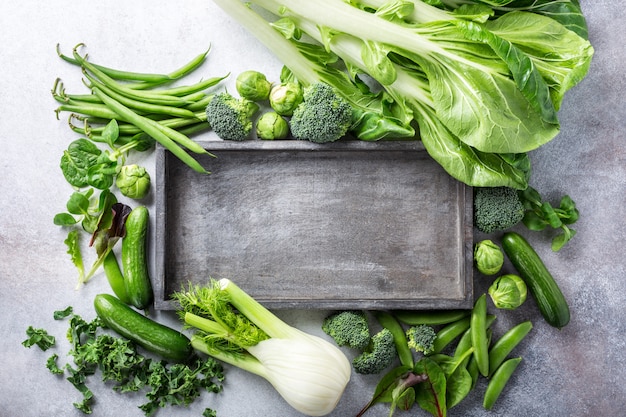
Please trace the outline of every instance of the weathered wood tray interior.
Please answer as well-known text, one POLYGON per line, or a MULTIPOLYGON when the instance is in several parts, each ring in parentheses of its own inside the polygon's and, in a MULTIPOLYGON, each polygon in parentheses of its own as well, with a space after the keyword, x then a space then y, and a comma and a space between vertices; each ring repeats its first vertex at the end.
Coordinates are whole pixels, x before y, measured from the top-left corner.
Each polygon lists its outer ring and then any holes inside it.
POLYGON ((212 172, 209 176, 195 173, 163 148, 157 150, 156 177, 156 249, 155 308, 168 310, 176 307, 169 299, 172 293, 191 282, 203 284, 211 278, 230 278, 269 308, 372 309, 412 308, 417 309, 470 308, 472 296, 472 196, 470 188, 452 178, 428 156, 419 142, 378 142, 344 141, 321 145, 303 141, 254 141, 243 142, 209 141, 201 144, 218 158, 202 157, 199 161, 212 172))

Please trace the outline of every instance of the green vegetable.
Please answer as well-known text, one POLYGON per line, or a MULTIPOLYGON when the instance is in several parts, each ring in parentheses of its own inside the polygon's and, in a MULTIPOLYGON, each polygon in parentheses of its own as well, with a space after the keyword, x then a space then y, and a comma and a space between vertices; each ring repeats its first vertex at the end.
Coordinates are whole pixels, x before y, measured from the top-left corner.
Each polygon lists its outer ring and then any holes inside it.
POLYGON ((126 234, 122 240, 122 248, 121 252, 122 260, 122 266, 126 290, 128 296, 132 305, 139 309, 145 309, 152 303, 153 297, 153 292, 148 267, 146 251, 148 226, 149 226, 149 214, 148 209, 144 206, 138 206, 131 211, 126 220, 125 225, 126 234))
POLYGON ((138 406, 147 417, 151 416, 160 408, 170 405, 188 406, 201 395, 202 391, 217 393, 221 391, 224 377, 222 366, 212 358, 202 359, 195 357, 186 364, 181 363, 169 364, 164 360, 156 360, 144 356, 138 352, 136 343, 128 339, 114 336, 99 331, 104 324, 98 316, 89 323, 74 313, 70 306, 66 310, 53 312, 55 320, 70 316, 67 336, 71 346, 68 355, 73 357, 73 361, 58 365, 59 355, 55 353, 46 361, 46 367, 54 374, 66 374, 66 378, 82 395, 82 400, 73 404, 76 408, 86 414, 92 414, 92 405, 96 399, 90 387, 91 379, 98 369, 98 379, 118 393, 136 393, 143 390, 148 401, 138 406))
POLYGON ((368 322, 364 312, 355 310, 343 311, 331 314, 325 318, 322 324, 322 330, 332 338, 338 346, 347 346, 354 349, 363 350, 367 348, 370 343, 371 336, 368 322))
POLYGON ((280 115, 285 116, 291 116, 296 107, 303 101, 303 93, 301 85, 297 82, 292 82, 286 81, 272 87, 269 97, 269 104, 274 111, 280 115))
POLYGON ((548 202, 543 200, 538 191, 531 187, 528 188, 518 193, 525 209, 525 213, 522 221, 529 230, 537 231, 541 231, 549 227, 553 229, 560 229, 560 233, 553 237, 552 242, 552 251, 559 251, 577 232, 569 226, 579 219, 579 212, 574 201, 567 195, 563 196, 560 201, 559 207, 555 208, 548 202))
POLYGON ((186 325, 196 330, 191 338, 192 346, 199 351, 268 380, 282 397, 295 409, 307 415, 316 416, 326 415, 332 411, 341 397, 349 380, 351 372, 350 362, 337 346, 321 338, 303 332, 285 323, 227 278, 217 281, 213 280, 206 286, 190 285, 189 289, 174 293, 172 298, 180 304, 178 311, 186 325))
POLYGON ((64 60, 82 68, 91 94, 68 94, 65 90, 63 83, 57 79, 52 90, 52 95, 60 104, 56 111, 57 115, 63 112, 70 112, 70 128, 85 135, 90 141, 107 143, 116 147, 114 155, 104 156, 95 173, 112 168, 111 162, 116 161, 117 157, 130 150, 146 150, 145 143, 156 140, 185 163, 198 172, 207 172, 188 152, 207 153, 186 135, 209 129, 203 109, 211 95, 203 91, 224 79, 226 77, 211 77, 192 85, 182 85, 170 88, 161 88, 166 84, 182 78, 198 67, 207 57, 208 51, 197 56, 182 67, 168 74, 139 73, 115 69, 93 63, 78 54, 78 48, 85 45, 79 44, 74 48, 72 57, 61 54, 57 45, 58 55, 64 60), (111 140, 102 129, 114 120, 119 124, 119 130, 125 134, 111 140), (80 128, 71 123, 76 119, 81 121, 84 127, 80 128), (173 118, 163 117, 170 114, 173 118))
POLYGON ((296 139, 307 140, 317 143, 333 142, 345 136, 352 124, 352 108, 348 102, 335 92, 331 86, 325 83, 318 82, 306 87, 303 93, 303 102, 296 107, 290 120, 290 128, 293 135, 296 139))
POLYGON ((521 361, 521 357, 510 359, 503 363, 495 372, 488 384, 484 396, 483 403, 483 407, 488 410, 492 409, 494 404, 499 397, 506 385, 508 381, 521 361))
POLYGON ((237 77, 235 86, 237 91, 241 97, 255 102, 269 99, 271 84, 263 73, 252 70, 241 72, 237 77))
POLYGON ((359 355, 353 359, 352 364, 355 371, 360 374, 377 374, 389 367, 397 356, 394 337, 389 329, 384 328, 372 336, 369 346, 359 355))
POLYGON ((45 351, 54 346, 55 342, 55 337, 51 335, 44 329, 38 328, 34 328, 33 326, 29 326, 26 331, 27 339, 22 342, 22 346, 29 348, 33 346, 33 345, 37 345, 41 350, 45 351))
POLYGON ((422 324, 422 325, 411 326, 406 332, 409 347, 415 351, 428 355, 434 351, 434 344, 437 334, 432 326, 422 324))
POLYGON ((566 326, 569 322, 570 318, 570 313, 568 304, 561 290, 553 277, 539 256, 525 238, 514 232, 508 232, 503 235, 502 242, 504 251, 519 274, 523 278, 535 300, 540 311, 545 320, 552 326, 559 328, 566 326))
POLYGON ((471 325, 470 323, 472 345, 474 348, 474 358, 476 361, 480 374, 486 377, 489 373, 489 363, 487 330, 486 319, 487 321, 486 304, 486 294, 482 294, 476 301, 471 313, 471 325))
POLYGON ((220 138, 225 140, 242 141, 248 139, 253 127, 252 117, 259 109, 259 105, 254 102, 244 98, 237 98, 227 92, 222 92, 215 95, 206 107, 206 112, 207 120, 213 130, 220 138))
POLYGON ((593 50, 589 42, 554 19, 539 14, 517 11, 490 18, 494 13, 465 13, 469 9, 451 10, 442 20, 441 13, 427 13, 436 9, 422 1, 406 2, 391 7, 387 2, 367 1, 343 2, 332 0, 312 3, 289 0, 256 0, 251 3, 272 15, 266 20, 263 13, 236 1, 217 0, 217 4, 244 26, 279 58, 305 86, 322 80, 336 88, 353 106, 356 122, 353 127, 355 136, 367 140, 377 140, 383 137, 410 137, 411 122, 417 122, 422 140, 429 154, 456 178, 475 186, 508 186, 522 190, 528 185, 529 163, 526 152, 541 146, 556 136, 559 130, 557 113, 563 93, 583 78, 589 66, 593 50), (377 81, 380 93, 376 93, 360 80, 361 75, 377 81), (498 91, 484 96, 483 91, 498 91), (414 21, 415 15, 425 20, 414 21), (313 40, 304 42, 304 35, 313 40), (345 72, 337 71, 343 65, 345 72))
POLYGON ((489 239, 485 239, 477 243, 474 250, 474 260, 477 268, 482 274, 489 275, 494 275, 498 273, 502 267, 504 262, 504 254, 499 246, 489 239))
POLYGON ((402 365, 409 368, 413 368, 414 364, 414 360, 412 352, 409 347, 407 337, 404 329, 399 321, 390 313, 386 311, 379 310, 372 312, 381 326, 390 331, 393 337, 398 356, 402 365))
POLYGON ((261 115, 257 121, 256 128, 256 133, 259 138, 267 140, 284 139, 288 137, 289 133, 289 125, 288 121, 276 112, 270 111, 261 115))
POLYGON ((124 165, 116 176, 116 185, 124 196, 134 199, 142 199, 149 193, 151 182, 150 176, 146 169, 136 164, 129 165, 124 165))
POLYGON ((428 357, 424 357, 415 364, 414 373, 427 375, 426 381, 420 383, 415 387, 416 395, 416 400, 420 407, 434 416, 439 417, 445 417, 447 413, 446 388, 446 376, 442 368, 433 360, 428 357))
POLYGON ((435 340, 434 345, 433 353, 437 353, 441 352, 454 340, 458 337, 462 335, 470 326, 470 317, 465 317, 454 322, 448 324, 442 328, 437 332, 437 336, 435 340))
POLYGON ((525 301, 527 297, 527 285, 519 276, 512 274, 506 274, 497 278, 488 289, 488 293, 496 308, 512 310, 522 305, 525 301))
POLYGON ((122 336, 133 341, 144 348, 165 358, 178 362, 183 362, 189 359, 193 352, 189 339, 182 333, 157 322, 134 310, 114 296, 107 294, 97 294, 94 300, 94 306, 98 316, 106 326, 122 336))
POLYGON ((515 189, 508 187, 485 187, 476 189, 474 199, 474 222, 478 230, 485 233, 491 233, 496 231, 509 229, 519 223, 524 218, 524 207, 515 189))
POLYGON ((523 340, 533 327, 531 321, 525 321, 511 328, 492 345, 489 351, 489 371, 491 376, 496 371, 516 346, 523 340))
POLYGON ((470 314, 468 310, 435 310, 431 311, 405 310, 397 310, 392 313, 400 322, 411 326, 423 324, 432 325, 442 325, 451 323, 466 317, 470 314))
POLYGON ((109 251, 105 257, 102 265, 109 284, 116 297, 126 304, 130 304, 131 302, 126 289, 126 284, 114 251, 109 251))
POLYGON ((82 138, 71 142, 67 150, 62 154, 60 165, 64 176, 68 183, 75 187, 80 188, 89 185, 88 169, 98 161, 102 152, 97 146, 87 139, 82 138))

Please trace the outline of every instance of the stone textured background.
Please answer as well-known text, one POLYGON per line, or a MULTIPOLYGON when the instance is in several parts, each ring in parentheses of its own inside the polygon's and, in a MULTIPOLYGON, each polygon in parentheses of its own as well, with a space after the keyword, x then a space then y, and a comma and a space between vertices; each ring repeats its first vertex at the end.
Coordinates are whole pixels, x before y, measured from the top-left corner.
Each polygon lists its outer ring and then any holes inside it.
MULTIPOLYGON (((78 69, 56 58, 56 43, 68 54, 76 43, 85 42, 94 61, 132 70, 174 69, 212 44, 213 49, 205 68, 208 76, 264 68, 268 74, 276 74, 281 65, 210 1, 191 0, 180 2, 138 0, 131 3, 110 0, 94 3, 63 0, 51 2, 25 1, 0 3, 1 22, 0 133, 2 148, 0 160, 0 316, 0 374, 0 417, 79 416, 71 403, 80 400, 79 393, 64 380, 48 373, 44 365, 50 353, 21 347, 28 325, 47 328, 59 340, 55 352, 63 356, 69 347, 64 336, 68 323, 52 321, 52 312, 70 305, 85 318, 93 318, 92 297, 108 289, 106 280, 100 275, 80 290, 75 290, 75 272, 63 243, 66 233, 51 223, 55 213, 62 211, 71 191, 58 168, 60 156, 73 136, 64 117, 57 121, 53 111, 56 105, 49 93, 55 78, 60 76, 72 92, 83 92, 78 69)), ((622 415, 626 406, 626 357, 624 308, 626 297, 624 238, 626 234, 626 106, 625 63, 626 17, 622 5, 608 0, 582 1, 596 55, 586 80, 568 93, 560 113, 562 131, 556 139, 531 154, 534 169, 532 185, 553 201, 568 193, 576 202, 581 213, 576 236, 558 255, 550 252, 547 233, 526 234, 557 279, 572 309, 571 324, 559 331, 544 324, 532 299, 513 313, 499 313, 493 332, 500 334, 516 323, 530 318, 536 327, 516 352, 525 359, 492 412, 481 409, 484 380, 463 404, 449 411, 449 416, 523 416, 580 417, 594 415, 622 415)), ((199 416, 207 405, 216 408, 221 417, 271 416, 297 417, 266 382, 242 372, 229 372, 223 395, 206 396, 188 409, 166 409, 159 414, 174 416, 199 416)), ((96 400, 94 416, 141 416, 137 407, 144 398, 117 394, 94 381, 96 400)), ((353 415, 368 401, 378 378, 355 375, 333 416, 342 417, 353 415)), ((280 316, 297 327, 321 335, 319 326, 326 311, 279 311, 280 316)), ((485 291, 490 281, 476 275, 475 293, 485 291)), ((157 319, 176 326, 176 317, 164 312, 157 319)), ((387 415, 386 406, 376 406, 368 415, 387 415)), ((138 161, 153 169, 153 158, 138 161)), ((411 415, 427 415, 416 408, 411 415)))

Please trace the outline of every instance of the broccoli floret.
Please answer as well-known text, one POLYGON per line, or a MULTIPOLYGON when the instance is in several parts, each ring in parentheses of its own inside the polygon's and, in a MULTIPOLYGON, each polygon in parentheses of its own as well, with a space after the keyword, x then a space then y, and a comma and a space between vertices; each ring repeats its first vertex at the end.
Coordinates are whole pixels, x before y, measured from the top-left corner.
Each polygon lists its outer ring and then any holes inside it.
POLYGON ((335 141, 346 135, 352 123, 352 106, 345 99, 338 95, 332 87, 325 83, 318 82, 310 85, 304 89, 303 100, 295 109, 291 118, 290 125, 292 134, 296 139, 309 140, 316 143, 325 143, 335 141))
POLYGON ((474 200, 474 219, 476 228, 482 232, 487 233, 491 233, 495 231, 508 229, 516 225, 523 219, 525 210, 516 190, 509 187, 484 187, 476 189, 474 200))
POLYGON ((215 133, 222 139, 227 140, 242 141, 248 138, 253 127, 252 116, 259 110, 259 106, 254 102, 247 99, 235 97, 226 91, 215 95, 206 108, 207 121, 215 133))
POLYGON ((336 342, 338 346, 346 346, 360 350, 364 350, 369 345, 371 336, 366 316, 362 311, 351 311, 344 311, 332 314, 324 319, 322 326, 322 330, 332 338, 336 342))
POLYGON ((358 356, 354 358, 352 364, 355 371, 360 374, 375 374, 379 373, 389 366, 397 356, 394 338, 390 330, 383 328, 371 338, 370 343, 366 350, 358 356))
POLYGON ((408 346, 417 352, 420 352, 426 355, 432 353, 434 350, 434 344, 436 337, 436 332, 431 326, 425 325, 417 325, 409 328, 406 332, 408 346))

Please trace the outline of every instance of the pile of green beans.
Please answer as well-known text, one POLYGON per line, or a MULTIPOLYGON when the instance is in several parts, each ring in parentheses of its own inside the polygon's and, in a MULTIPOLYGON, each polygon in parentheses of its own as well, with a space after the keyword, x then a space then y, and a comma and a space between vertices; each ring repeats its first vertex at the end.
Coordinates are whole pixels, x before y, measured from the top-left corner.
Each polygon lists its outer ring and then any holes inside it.
POLYGON ((476 383, 481 376, 488 380, 483 399, 483 407, 490 411, 523 358, 509 356, 533 328, 531 321, 525 321, 513 326, 492 343, 492 325, 496 319, 495 315, 487 313, 487 294, 481 294, 476 300, 471 310, 428 311, 395 311, 391 313, 378 312, 375 314, 382 326, 388 328, 394 336, 401 364, 411 368, 415 362, 407 345, 403 325, 412 326, 424 324, 432 326, 437 329, 433 352, 428 355, 439 355, 452 350, 452 356, 459 359, 472 378, 472 389, 476 388, 476 383), (466 354, 471 350, 471 355, 466 354))
POLYGON ((85 45, 79 44, 74 49, 71 57, 61 53, 57 44, 57 52, 60 58, 81 68, 84 76, 83 82, 90 90, 91 94, 67 94, 61 79, 56 79, 51 94, 60 104, 56 110, 57 116, 62 112, 70 112, 69 123, 72 130, 86 136, 95 142, 103 141, 101 134, 108 122, 115 119, 119 126, 121 143, 130 142, 139 135, 146 135, 153 139, 194 170, 201 173, 209 173, 190 153, 212 155, 190 138, 191 135, 211 129, 206 119, 205 108, 214 95, 206 91, 224 80, 228 75, 204 79, 193 84, 178 86, 168 85, 192 73, 206 60, 210 49, 198 55, 183 66, 167 74, 133 72, 108 67, 90 62, 87 57, 79 54, 78 49, 85 45))

